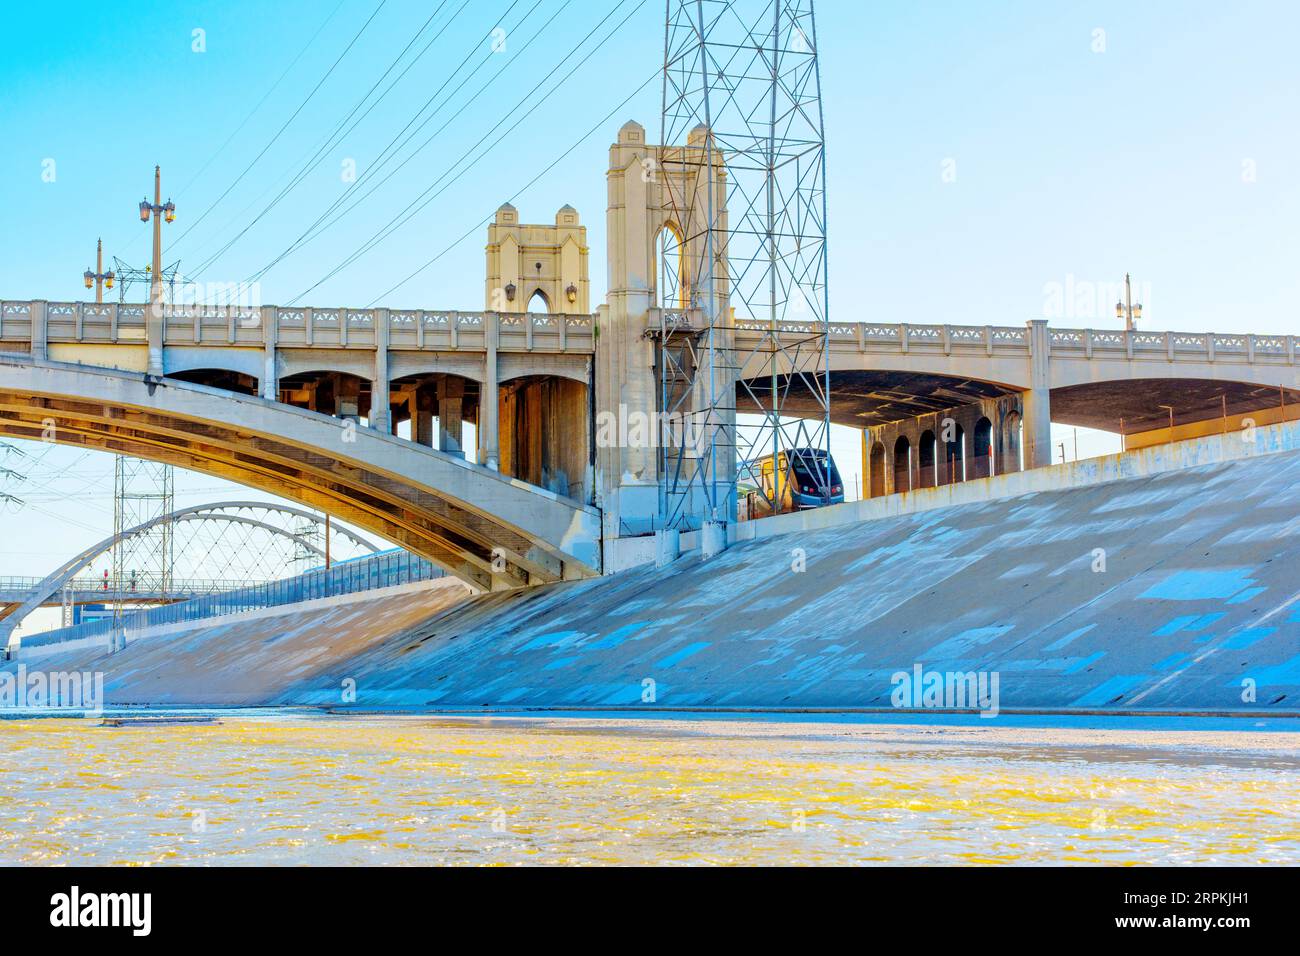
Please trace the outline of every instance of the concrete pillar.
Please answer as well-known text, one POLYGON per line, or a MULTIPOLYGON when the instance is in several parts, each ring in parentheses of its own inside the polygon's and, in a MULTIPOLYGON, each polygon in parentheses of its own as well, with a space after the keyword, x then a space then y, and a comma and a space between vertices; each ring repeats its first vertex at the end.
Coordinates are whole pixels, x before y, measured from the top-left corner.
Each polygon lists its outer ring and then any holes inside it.
POLYGON ((151 375, 161 377, 164 373, 163 351, 165 340, 165 319, 163 303, 161 296, 156 299, 152 299, 145 309, 146 334, 147 346, 147 372, 151 375))
POLYGON ((370 427, 385 434, 391 434, 393 430, 390 401, 389 362, 390 318, 388 308, 375 309, 374 323, 376 346, 374 365, 374 375, 371 381, 371 405, 369 419, 370 427))
POLYGON ((272 401, 278 401, 278 372, 277 355, 278 333, 278 309, 274 306, 263 306, 261 310, 261 316, 264 348, 263 369, 260 385, 260 393, 263 398, 272 401))
POLYGON ((725 550, 727 546, 727 537, 726 524, 719 521, 708 521, 703 524, 699 533, 701 546, 701 556, 706 559, 713 557, 725 550))
POLYGON ((45 362, 48 357, 48 305, 46 300, 36 300, 31 303, 30 324, 30 349, 32 360, 36 362, 45 362))
POLYGON ((483 463, 492 470, 498 470, 500 457, 499 438, 499 393, 497 352, 499 341, 499 314, 487 311, 484 316, 485 358, 486 365, 479 417, 483 463))
POLYGON ((465 453, 462 444, 462 434, 464 383, 462 379, 454 377, 446 377, 438 385, 439 450, 464 459, 465 453))
POLYGON ((979 476, 978 465, 974 455, 975 431, 976 424, 980 416, 979 406, 975 405, 973 409, 965 411, 963 415, 963 435, 962 439, 964 466, 966 480, 971 480, 979 476))
POLYGON ((1024 393, 1024 456, 1026 468, 1044 467, 1051 464, 1050 358, 1050 343, 1046 319, 1028 321, 1031 371, 1030 380, 1030 389, 1024 393))
POLYGON ((346 376, 340 375, 337 380, 335 387, 335 416, 357 422, 359 418, 359 381, 350 375, 346 376))
POLYGON ((678 559, 680 552, 680 532, 676 529, 660 529, 655 532, 656 544, 656 567, 663 567, 678 559))
POLYGON ((896 465, 894 444, 886 436, 886 431, 882 429, 882 440, 884 447, 884 495, 890 495, 896 493, 895 469, 896 465))
POLYGON ((911 451, 910 486, 912 490, 920 489, 920 433, 919 420, 913 419, 908 435, 911 451))
POLYGON ((861 431, 861 467, 858 491, 861 499, 864 500, 870 497, 869 470, 869 455, 871 438, 869 428, 864 427, 861 431))
POLYGON ((421 407, 418 397, 412 405, 412 423, 411 430, 412 440, 426 447, 434 448, 433 423, 434 416, 431 409, 421 407))

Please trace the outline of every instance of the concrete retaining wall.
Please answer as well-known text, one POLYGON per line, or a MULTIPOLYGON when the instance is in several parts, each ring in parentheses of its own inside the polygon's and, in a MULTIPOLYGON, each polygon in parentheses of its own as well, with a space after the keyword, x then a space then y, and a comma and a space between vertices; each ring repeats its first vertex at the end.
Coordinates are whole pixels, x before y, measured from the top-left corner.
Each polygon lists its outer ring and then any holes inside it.
MULTIPOLYGON (((1085 485, 1083 463, 1071 470, 1079 485, 903 514, 743 542, 707 562, 688 556, 666 569, 643 568, 611 577, 462 600, 463 591, 394 596, 208 626, 136 643, 113 655, 70 652, 42 659, 42 668, 103 669, 111 703, 258 703, 338 705, 351 681, 357 707, 890 707, 898 674, 972 672, 999 677, 999 708, 1286 711, 1300 708, 1300 452, 1286 451, 1177 470, 1102 460, 1100 469, 1149 469, 1145 475, 1085 485)), ((1259 438, 1279 449, 1297 436, 1292 430, 1259 438)), ((1193 462, 1198 449, 1172 449, 1193 462)), ((1033 472, 1015 480, 1047 481, 1033 472)))

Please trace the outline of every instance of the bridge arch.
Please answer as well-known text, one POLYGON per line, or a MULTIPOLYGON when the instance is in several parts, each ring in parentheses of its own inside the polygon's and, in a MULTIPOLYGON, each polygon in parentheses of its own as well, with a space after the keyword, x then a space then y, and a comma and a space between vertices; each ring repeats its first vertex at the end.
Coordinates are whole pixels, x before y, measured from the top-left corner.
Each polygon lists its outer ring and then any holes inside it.
POLYGON ((973 430, 972 443, 972 456, 969 464, 967 477, 971 479, 989 477, 994 473, 993 448, 993 423, 987 416, 981 416, 977 421, 973 430))
POLYGON ((390 403, 393 409, 394 434, 399 423, 409 422, 409 439, 421 445, 464 457, 466 448, 463 427, 466 423, 478 425, 483 384, 475 380, 449 372, 427 372, 406 375, 389 382, 390 403))
POLYGON ((1260 424, 1300 415, 1300 389, 1284 385, 1266 384, 1230 378, 1161 377, 1128 379, 1099 379, 1051 389, 1052 420, 1057 423, 1130 434, 1168 429, 1171 407, 1176 429, 1195 423, 1206 423, 1211 431, 1227 420, 1228 427, 1236 428, 1243 417, 1254 417, 1260 424))
MULTIPOLYGON (((1018 394, 1021 390, 1006 382, 983 378, 951 376, 946 374, 919 374, 892 368, 833 368, 828 374, 832 423, 859 428, 923 417, 941 411, 1018 394)), ((782 371, 778 376, 778 388, 782 395, 782 416, 820 419, 825 413, 824 407, 804 375, 789 377, 782 371)), ((771 362, 789 364, 782 356, 760 351, 746 358, 744 380, 737 383, 737 402, 769 404, 764 400, 771 390, 771 362)))
POLYGON ((872 444, 869 455, 867 485, 868 483, 868 497, 875 498, 887 494, 886 471, 886 455, 884 443, 877 441, 872 444))
POLYGON ((954 421, 943 443, 944 455, 944 467, 945 483, 954 484, 966 480, 965 431, 961 424, 954 421))
POLYGON ((372 384, 370 379, 362 375, 330 368, 301 370, 292 374, 281 374, 278 384, 280 400, 286 404, 343 419, 358 421, 362 418, 370 419, 373 413, 371 408, 372 384))
POLYGON ((278 374, 281 379, 308 374, 315 375, 333 374, 348 375, 367 380, 374 374, 373 352, 339 349, 296 349, 281 349, 277 351, 278 374))
POLYGON ((998 467, 999 474, 1024 470, 1023 453, 1023 416, 1017 411, 1011 410, 1004 419, 1001 431, 1001 456, 998 467))
POLYGON ((912 491, 912 449, 907 436, 900 435, 894 444, 893 479, 893 489, 894 493, 912 491))
POLYGON ((256 376, 233 370, 221 368, 195 366, 194 368, 169 372, 166 377, 176 380, 198 384, 246 395, 255 396, 259 394, 259 380, 256 376))
POLYGON ((927 429, 921 433, 918 444, 918 480, 917 484, 919 488, 928 488, 935 487, 938 482, 937 459, 937 443, 935 434, 933 430, 927 429))
MULTIPOLYGON (((236 373, 257 380, 264 374, 262 353, 259 349, 243 348, 218 349, 196 346, 169 346, 165 352, 164 374, 170 377, 185 377, 186 373, 201 371, 213 373, 221 372, 236 373)), ((193 377, 184 379, 194 381, 193 377)))
MULTIPOLYGON (((273 534, 290 538, 298 545, 325 559, 325 552, 305 535, 294 533, 263 520, 233 512, 250 511, 274 512, 323 525, 325 520, 317 513, 270 502, 229 501, 188 507, 176 510, 115 534, 82 551, 43 579, 22 604, 0 608, 0 647, 4 646, 28 614, 47 603, 70 581, 101 556, 126 540, 142 535, 161 524, 197 521, 219 521, 251 525, 273 534)), ((336 526, 332 532, 352 541, 364 550, 374 554, 379 550, 377 546, 343 526, 336 526)))
POLYGON ((49 433, 59 443, 138 456, 225 478, 325 512, 401 545, 483 591, 596 575, 600 566, 599 512, 483 467, 362 427, 345 424, 321 414, 258 398, 135 373, 59 363, 34 364, 23 356, 0 357, 0 435, 38 439, 49 433))
POLYGON ((499 427, 500 467, 502 472, 574 500, 588 501, 592 490, 590 396, 585 382, 556 375, 518 375, 502 382, 499 391, 499 427))

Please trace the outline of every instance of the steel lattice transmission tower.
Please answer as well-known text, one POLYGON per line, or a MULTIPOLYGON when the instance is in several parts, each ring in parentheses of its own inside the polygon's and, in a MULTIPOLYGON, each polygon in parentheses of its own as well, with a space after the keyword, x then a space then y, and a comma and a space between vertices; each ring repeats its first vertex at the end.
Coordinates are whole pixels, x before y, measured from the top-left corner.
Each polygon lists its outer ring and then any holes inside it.
MULTIPOLYGON (((830 432, 826 234, 826 159, 813 0, 667 0, 660 160, 678 231, 660 243, 660 410, 670 417, 676 409, 690 407, 703 440, 695 443, 661 440, 662 509, 670 527, 694 524, 695 520, 735 520, 737 482, 752 481, 762 460, 793 453, 807 460, 822 497, 830 496, 828 472, 810 459, 829 454, 830 432), (761 332, 758 345, 741 351, 734 346, 735 328, 761 332), (699 329, 680 319, 673 306, 697 310, 699 329)), ((778 486, 763 496, 770 508, 785 490, 778 486)))
MULTIPOLYGON (((174 471, 171 465, 118 455, 114 461, 114 534, 119 535, 129 529, 172 513, 174 509, 174 471)), ((169 521, 160 524, 146 533, 132 537, 114 547, 112 553, 112 589, 116 595, 125 595, 134 590, 163 594, 171 592, 175 560, 173 524, 169 521)), ((125 609, 122 600, 114 602, 114 619, 118 619, 125 609)))

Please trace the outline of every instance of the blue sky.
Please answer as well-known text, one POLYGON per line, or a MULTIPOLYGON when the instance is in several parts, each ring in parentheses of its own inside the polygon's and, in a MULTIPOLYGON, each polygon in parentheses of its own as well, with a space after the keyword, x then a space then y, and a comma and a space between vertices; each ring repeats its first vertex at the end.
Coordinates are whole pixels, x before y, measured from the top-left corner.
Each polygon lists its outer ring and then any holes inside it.
MULTIPOLYGON (((434 265, 382 301, 390 306, 482 308, 483 219, 512 198, 524 219, 547 222, 565 202, 577 207, 589 229, 594 302, 604 295, 605 150, 625 118, 638 118, 654 137, 660 108, 658 82, 619 105, 658 70, 663 44, 663 0, 624 0, 596 34, 604 42, 578 43, 616 4, 576 0, 450 0, 381 89, 464 3, 441 37, 401 80, 276 206, 249 225, 373 84, 438 5, 428 0, 285 0, 275 3, 220 1, 10 4, 0 42, 0 211, 0 298, 77 298, 99 235, 108 253, 143 266, 149 239, 135 212, 158 162, 179 217, 165 232, 167 262, 179 258, 187 272, 248 227, 201 278, 237 282, 272 260, 345 191, 344 164, 354 160, 358 176, 467 55, 480 72, 446 86, 447 105, 407 148, 425 141, 493 76, 491 85, 353 212, 263 277, 261 301, 284 304, 306 290, 420 194, 501 134, 489 132, 548 70, 560 77, 590 51, 592 57, 529 115, 387 241, 309 294, 310 305, 366 304, 451 245, 434 265), (374 19, 277 140, 271 141, 373 12, 374 19), (492 55, 490 31, 505 10, 505 50, 492 55), (572 148, 565 161, 524 191, 539 171, 572 148)), ((841 320, 1016 324, 1045 314, 1051 283, 1104 289, 1131 271, 1146 302, 1144 326, 1155 329, 1296 332, 1300 282, 1300 71, 1294 52, 1300 6, 1292 2, 832 2, 817 6, 829 169, 831 310, 841 320)), ((41 528, 51 551, 70 548, 92 532, 28 512, 0 516, 7 528, 41 528)), ((1116 327, 1112 301, 1091 310, 1072 306, 1055 324, 1116 327)), ((848 481, 858 466, 852 439, 837 437, 848 481)), ((0 574, 32 563, 0 543, 0 574)), ((103 515, 88 511, 76 520, 97 527, 103 515)))

